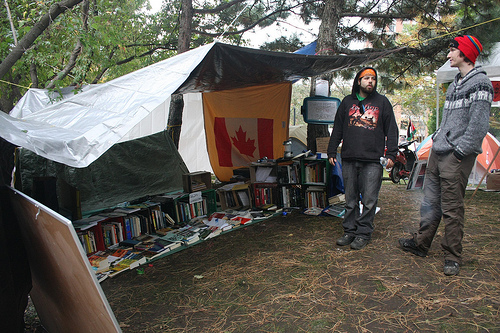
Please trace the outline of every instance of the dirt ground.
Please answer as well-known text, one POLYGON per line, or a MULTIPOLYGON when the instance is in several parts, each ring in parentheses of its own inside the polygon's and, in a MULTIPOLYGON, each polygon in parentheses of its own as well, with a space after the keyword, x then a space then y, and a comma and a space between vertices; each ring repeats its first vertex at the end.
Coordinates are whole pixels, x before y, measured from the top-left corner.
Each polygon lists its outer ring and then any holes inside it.
POLYGON ((500 193, 478 191, 470 201, 473 191, 467 191, 466 220, 463 255, 464 259, 459 276, 447 277, 442 273, 443 259, 440 246, 442 226, 427 257, 416 257, 399 249, 397 241, 417 229, 422 191, 406 191, 406 186, 384 182, 379 199, 380 212, 375 217, 376 228, 371 243, 359 252, 335 245, 336 238, 342 235, 341 219, 329 217, 310 217, 296 211, 286 217, 278 216, 257 224, 222 235, 156 261, 145 267, 145 272, 129 271, 104 281, 101 285, 123 332, 427 332, 500 332, 500 250, 498 244, 500 236, 500 193))

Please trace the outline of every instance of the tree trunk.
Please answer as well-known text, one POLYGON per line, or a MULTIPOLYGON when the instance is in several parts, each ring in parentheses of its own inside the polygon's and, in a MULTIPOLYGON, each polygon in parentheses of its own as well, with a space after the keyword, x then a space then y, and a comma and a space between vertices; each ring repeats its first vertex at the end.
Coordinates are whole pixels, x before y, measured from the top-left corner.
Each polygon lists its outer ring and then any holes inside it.
POLYGON ((32 83, 31 87, 34 88, 38 88, 38 84, 39 84, 38 80, 37 71, 37 67, 35 63, 31 61, 30 66, 30 75, 32 83))
POLYGON ((171 94, 170 110, 169 114, 168 121, 167 133, 172 139, 177 149, 178 149, 182 123, 182 118, 184 103, 182 94, 171 94))
MULTIPOLYGON (((336 41, 337 29, 340 19, 340 14, 344 8, 345 0, 324 0, 324 5, 321 17, 321 24, 319 30, 318 40, 316 49, 316 53, 320 55, 332 55, 336 53, 337 45, 336 41)), ((317 152, 316 140, 317 138, 329 136, 328 125, 318 124, 308 124, 307 129, 307 148, 314 152, 317 152)), ((311 79, 311 96, 315 95, 315 84, 316 78, 311 79)), ((328 80, 330 87, 331 81, 331 76, 322 77, 322 79, 328 80)))
POLYGON ((177 48, 178 54, 180 54, 189 50, 191 38, 193 13, 192 0, 182 0, 181 6, 181 10, 179 30, 178 49, 177 48))
MULTIPOLYGON (((175 145, 178 149, 182 123, 182 118, 184 103, 182 94, 173 94, 171 97, 167 131, 168 135, 172 138, 175 145)), ((181 13, 179 29, 178 54, 180 54, 189 50, 191 38, 191 25, 193 14, 192 0, 182 0, 181 7, 181 13)))
POLYGON ((0 79, 8 72, 21 57, 24 53, 33 43, 58 16, 81 2, 83 0, 64 0, 50 6, 48 13, 41 17, 41 18, 33 27, 19 42, 10 52, 0 64, 0 79))

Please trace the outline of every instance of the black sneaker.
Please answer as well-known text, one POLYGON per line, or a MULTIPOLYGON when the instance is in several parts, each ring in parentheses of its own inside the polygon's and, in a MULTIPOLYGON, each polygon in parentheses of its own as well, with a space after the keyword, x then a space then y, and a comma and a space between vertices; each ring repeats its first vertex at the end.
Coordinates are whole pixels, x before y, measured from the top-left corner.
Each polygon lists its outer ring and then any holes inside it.
POLYGON ((406 239, 402 238, 403 239, 399 239, 399 243, 404 251, 410 252, 418 256, 424 257, 427 255, 427 251, 421 250, 416 244, 413 238, 406 239))
POLYGON ((448 276, 457 275, 459 272, 459 263, 455 261, 451 260, 445 260, 444 265, 444 274, 448 276))
POLYGON ((348 245, 352 243, 355 237, 353 235, 345 234, 343 236, 338 239, 337 238, 336 244, 340 246, 344 246, 348 245))
POLYGON ((366 246, 369 242, 370 241, 369 239, 365 239, 358 237, 356 237, 352 242, 350 245, 351 248, 355 250, 359 250, 366 246))

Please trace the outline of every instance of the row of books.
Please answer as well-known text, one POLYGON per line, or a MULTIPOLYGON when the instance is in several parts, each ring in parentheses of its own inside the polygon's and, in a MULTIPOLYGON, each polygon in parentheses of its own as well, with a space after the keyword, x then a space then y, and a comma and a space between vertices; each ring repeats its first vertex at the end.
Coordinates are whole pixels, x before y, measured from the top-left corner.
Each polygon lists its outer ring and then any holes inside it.
POLYGON ((305 165, 304 172, 304 182, 310 184, 326 184, 327 175, 326 174, 326 169, 325 164, 320 161, 311 163, 305 165))
POLYGON ((281 189, 281 194, 282 198, 281 206, 284 207, 302 207, 303 205, 302 193, 302 189, 300 185, 292 185, 288 186, 282 186, 281 189))
POLYGON ((320 207, 324 208, 328 206, 329 205, 327 199, 326 194, 323 187, 319 186, 308 186, 306 191, 305 194, 305 201, 308 208, 313 207, 320 207))
POLYGON ((179 201, 175 207, 176 213, 177 221, 182 222, 188 221, 194 218, 202 216, 207 215, 208 212, 207 207, 207 201, 204 197, 203 200, 199 202, 191 203, 183 201, 179 201))
POLYGON ((176 228, 166 228, 158 230, 156 234, 144 234, 130 239, 126 239, 110 247, 103 251, 98 251, 88 255, 89 261, 99 281, 112 277, 124 271, 136 268, 143 264, 151 261, 175 251, 182 249, 207 239, 217 236, 226 231, 247 225, 260 220, 267 218, 273 214, 273 212, 256 211, 235 211, 230 210, 223 212, 216 212, 207 217, 192 219, 189 223, 182 227, 176 228))
POLYGON ((73 222, 78 237, 86 253, 92 253, 98 251, 102 251, 125 240, 133 238, 143 234, 151 234, 158 230, 165 228, 174 224, 175 222, 169 215, 161 211, 159 204, 148 203, 140 206, 130 206, 118 208, 111 212, 100 213, 91 217, 73 222))
MULTIPOLYGON (((259 184, 254 184, 254 190, 253 188, 254 196, 254 203, 255 207, 259 207, 267 204, 271 204, 276 202, 275 199, 274 191, 276 190, 276 186, 268 186, 264 187, 259 184)), ((277 184, 272 184, 275 185, 277 184)))

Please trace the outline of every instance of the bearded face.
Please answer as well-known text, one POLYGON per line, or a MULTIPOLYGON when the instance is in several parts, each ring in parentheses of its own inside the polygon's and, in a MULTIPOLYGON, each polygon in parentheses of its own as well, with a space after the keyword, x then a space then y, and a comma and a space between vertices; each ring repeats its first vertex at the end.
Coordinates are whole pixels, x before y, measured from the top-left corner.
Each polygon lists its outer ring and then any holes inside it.
POLYGON ((359 80, 360 92, 366 94, 366 95, 370 94, 374 91, 376 82, 376 77, 372 75, 365 75, 359 80))

